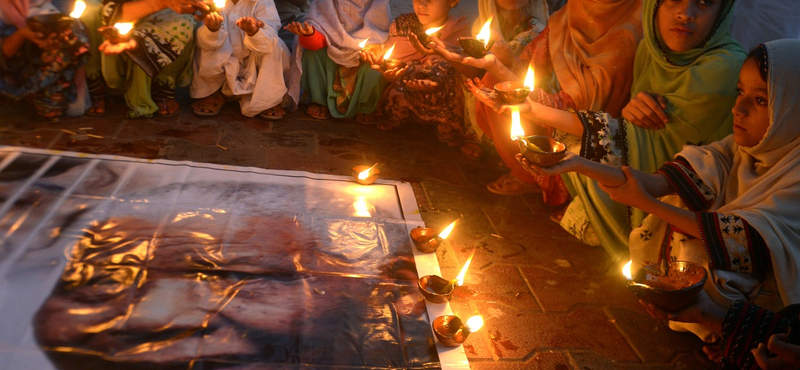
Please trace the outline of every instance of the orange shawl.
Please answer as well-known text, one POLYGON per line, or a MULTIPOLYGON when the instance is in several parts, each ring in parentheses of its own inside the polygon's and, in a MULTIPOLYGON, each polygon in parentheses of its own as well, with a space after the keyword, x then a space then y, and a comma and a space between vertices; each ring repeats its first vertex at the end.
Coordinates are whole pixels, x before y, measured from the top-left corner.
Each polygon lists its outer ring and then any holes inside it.
POLYGON ((572 99, 578 109, 587 110, 604 111, 614 116, 620 116, 622 108, 630 101, 630 88, 633 77, 633 64, 638 42, 642 37, 641 0, 570 0, 563 8, 553 14, 549 20, 549 50, 556 76, 561 87, 572 99))

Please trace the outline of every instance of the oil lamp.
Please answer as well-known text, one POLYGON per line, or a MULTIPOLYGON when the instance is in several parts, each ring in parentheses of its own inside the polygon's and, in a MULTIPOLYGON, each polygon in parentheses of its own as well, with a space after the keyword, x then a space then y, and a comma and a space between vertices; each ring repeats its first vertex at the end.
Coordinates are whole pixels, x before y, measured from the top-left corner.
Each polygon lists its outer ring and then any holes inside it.
POLYGON ((378 178, 380 174, 380 170, 376 167, 378 163, 371 166, 358 165, 352 168, 353 173, 353 177, 356 182, 362 185, 369 185, 375 182, 378 178))
POLYGON ((367 38, 360 43, 358 44, 360 49, 365 52, 373 53, 374 54, 378 54, 380 53, 382 49, 382 45, 380 44, 367 44, 369 38, 367 38))
POLYGON ((86 7, 85 1, 81 0, 76 0, 75 2, 73 11, 70 13, 70 17, 77 19, 81 17, 82 14, 86 7))
POLYGON ((202 9, 200 8, 198 9, 201 13, 206 15, 215 12, 221 13, 221 11, 225 6, 226 0, 214 0, 211 2, 204 2, 208 8, 208 10, 202 9))
POLYGON ((507 105, 523 104, 531 91, 533 91, 534 81, 534 70, 529 66, 526 76, 524 81, 508 81, 499 83, 494 86, 495 92, 502 102, 507 105))
POLYGON ((481 316, 473 316, 464 323, 457 315, 444 315, 436 318, 432 324, 433 331, 438 341, 448 347, 456 347, 460 345, 466 340, 470 333, 477 331, 484 325, 483 320, 481 316))
POLYGON ((491 48, 493 43, 490 43, 490 38, 491 34, 490 30, 491 26, 492 18, 490 17, 483 26, 479 34, 474 37, 461 37, 457 39, 460 45, 466 54, 474 58, 483 58, 491 48))
POLYGON ((420 252, 426 253, 430 253, 435 251, 444 239, 446 239, 452 231, 457 221, 453 221, 450 225, 437 235, 435 229, 424 227, 416 227, 409 233, 415 245, 420 252))
POLYGON ((635 274, 631 275, 631 261, 623 269, 623 273, 628 280, 627 288, 644 301, 655 305, 669 312, 677 312, 691 305, 697 298, 709 274, 704 267, 696 263, 685 261, 670 261, 664 264, 658 263, 640 268, 635 274), (667 265, 664 271, 662 265, 667 265))
POLYGON ((431 28, 430 29, 423 31, 425 32, 420 32, 416 33, 416 35, 420 43, 424 46, 431 42, 431 40, 430 36, 433 35, 440 30, 444 26, 439 26, 441 27, 431 28))
POLYGON ((382 67, 383 71, 398 68, 402 68, 407 64, 397 59, 390 59, 391 55, 396 45, 395 43, 384 55, 382 63, 382 67))
POLYGON ((428 275, 421 277, 418 281, 418 287, 421 293, 429 302, 436 303, 444 303, 450 300, 455 289, 455 287, 463 285, 465 275, 477 249, 471 253, 471 254, 456 279, 448 280, 436 275, 428 275))

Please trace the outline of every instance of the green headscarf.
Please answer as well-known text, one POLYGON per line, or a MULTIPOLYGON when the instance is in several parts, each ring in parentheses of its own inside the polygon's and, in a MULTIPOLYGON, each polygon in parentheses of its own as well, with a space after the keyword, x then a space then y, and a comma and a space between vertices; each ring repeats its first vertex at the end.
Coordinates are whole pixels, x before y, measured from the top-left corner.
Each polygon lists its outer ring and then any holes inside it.
MULTIPOLYGON (((679 53, 670 51, 663 42, 657 29, 655 17, 662 0, 645 0, 643 10, 643 39, 638 46, 634 66, 634 82, 632 86, 632 96, 642 91, 658 94, 666 98, 668 107, 666 111, 669 121, 664 129, 656 130, 643 129, 626 122, 629 147, 629 166, 651 174, 688 144, 706 144, 720 139, 732 133, 732 109, 737 96, 736 88, 740 69, 746 57, 746 53, 730 35, 730 27, 734 0, 716 0, 723 2, 710 38, 700 47, 679 53)), ((635 208, 632 220, 633 226, 640 224, 646 214, 635 208)))
MULTIPOLYGON (((643 0, 643 38, 638 45, 634 63, 634 74, 632 88, 632 97, 642 91, 665 96, 668 106, 666 110, 669 120, 665 128, 657 130, 644 129, 625 121, 621 122, 626 127, 628 148, 626 161, 631 167, 649 173, 654 172, 683 148, 687 144, 711 143, 732 133, 732 109, 737 95, 736 88, 739 71, 747 54, 730 35, 733 0, 717 0, 723 2, 710 38, 700 47, 679 53, 668 51, 657 31, 655 15, 662 0, 643 0)), ((629 224, 626 206, 614 202, 597 185, 595 181, 576 174, 568 174, 570 193, 582 199, 589 221, 606 250, 615 258, 626 258, 630 228, 639 225, 647 214, 633 207, 629 224)))

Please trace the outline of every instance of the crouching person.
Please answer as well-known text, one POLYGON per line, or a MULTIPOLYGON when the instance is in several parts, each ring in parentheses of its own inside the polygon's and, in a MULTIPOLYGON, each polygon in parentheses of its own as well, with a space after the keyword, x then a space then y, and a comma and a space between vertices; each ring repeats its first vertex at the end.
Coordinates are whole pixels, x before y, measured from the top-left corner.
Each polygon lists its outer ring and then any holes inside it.
POLYGON ((289 61, 289 50, 277 34, 281 24, 274 2, 270 0, 228 0, 222 9, 200 17, 204 23, 197 31, 197 50, 194 62, 194 78, 190 87, 191 97, 198 99, 192 106, 194 113, 200 116, 212 116, 218 114, 225 102, 231 100, 239 100, 242 115, 249 117, 258 116, 272 121, 282 118, 285 112, 281 105, 282 100, 287 91, 283 73, 288 71, 289 61))

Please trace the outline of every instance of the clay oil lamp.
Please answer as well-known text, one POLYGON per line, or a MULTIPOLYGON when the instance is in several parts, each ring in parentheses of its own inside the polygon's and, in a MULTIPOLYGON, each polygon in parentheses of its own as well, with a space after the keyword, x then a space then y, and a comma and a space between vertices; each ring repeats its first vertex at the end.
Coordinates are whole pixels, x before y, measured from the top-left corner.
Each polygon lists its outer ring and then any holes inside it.
POLYGON ((204 3, 208 8, 208 10, 203 9, 198 7, 198 11, 205 15, 209 14, 213 12, 217 12, 221 14, 221 10, 225 7, 226 0, 214 0, 210 2, 204 2, 204 3))
POLYGON ((638 297, 644 301, 655 305, 669 312, 676 312, 682 310, 695 302, 708 276, 707 272, 703 266, 692 262, 684 261, 671 261, 667 263, 646 266, 638 270, 631 277, 631 261, 623 268, 623 272, 628 280, 627 287, 638 297))
POLYGON ((494 86, 494 91, 503 104, 508 105, 515 105, 524 103, 530 92, 533 91, 533 85, 534 73, 533 69, 529 66, 526 76, 525 81, 508 81, 499 83, 494 86))
POLYGON ((371 53, 376 55, 381 53, 382 49, 382 44, 367 44, 369 38, 367 38, 360 43, 358 44, 360 49, 365 52, 371 53))
POLYGON ((110 42, 114 44, 120 43, 128 41, 130 35, 130 31, 133 29, 134 23, 130 22, 123 23, 117 23, 112 26, 105 26, 98 29, 104 37, 106 39, 110 42))
POLYGON ((74 5, 73 11, 68 15, 62 13, 42 14, 33 16, 26 19, 26 23, 32 31, 46 35, 63 32, 70 28, 74 19, 79 19, 86 7, 84 0, 77 0, 74 5))
POLYGON ((427 301, 434 303, 446 303, 451 298, 456 286, 460 286, 463 285, 464 278, 471 261, 474 256, 475 250, 473 251, 460 272, 456 279, 451 280, 447 280, 437 275, 428 275, 421 277, 418 281, 418 288, 427 301))
POLYGON ((548 136, 535 135, 520 138, 518 142, 522 155, 531 163, 541 167, 550 167, 562 160, 566 154, 566 146, 562 143, 548 136))
POLYGON ((490 43, 490 31, 492 18, 489 18, 482 28, 478 35, 474 37, 461 37, 457 39, 461 47, 466 54, 474 58, 483 58, 491 48, 493 43, 490 43))
POLYGON ((352 170, 354 180, 359 184, 364 185, 369 185, 373 183, 378 179, 381 172, 377 167, 378 163, 371 166, 359 165, 353 167, 352 170))
POLYGON ((481 316, 473 316, 464 323, 457 315, 444 315, 438 317, 433 321, 432 326, 435 335, 438 341, 443 345, 449 347, 458 347, 468 338, 469 334, 478 330, 483 326, 483 320, 481 316))
POLYGON ((414 244, 419 251, 425 253, 430 253, 435 252, 444 239, 446 239, 452 231, 457 221, 453 221, 450 225, 441 232, 437 234, 435 229, 424 227, 417 227, 411 230, 410 235, 414 244))
POLYGON ((406 63, 398 59, 390 59, 391 55, 396 45, 395 43, 384 55, 381 66, 382 70, 384 71, 397 68, 402 68, 406 66, 406 63))
POLYGON ((420 43, 424 46, 425 46, 432 41, 430 37, 440 30, 444 26, 440 26, 440 27, 433 28, 423 31, 425 32, 420 32, 416 33, 416 36, 420 43))

